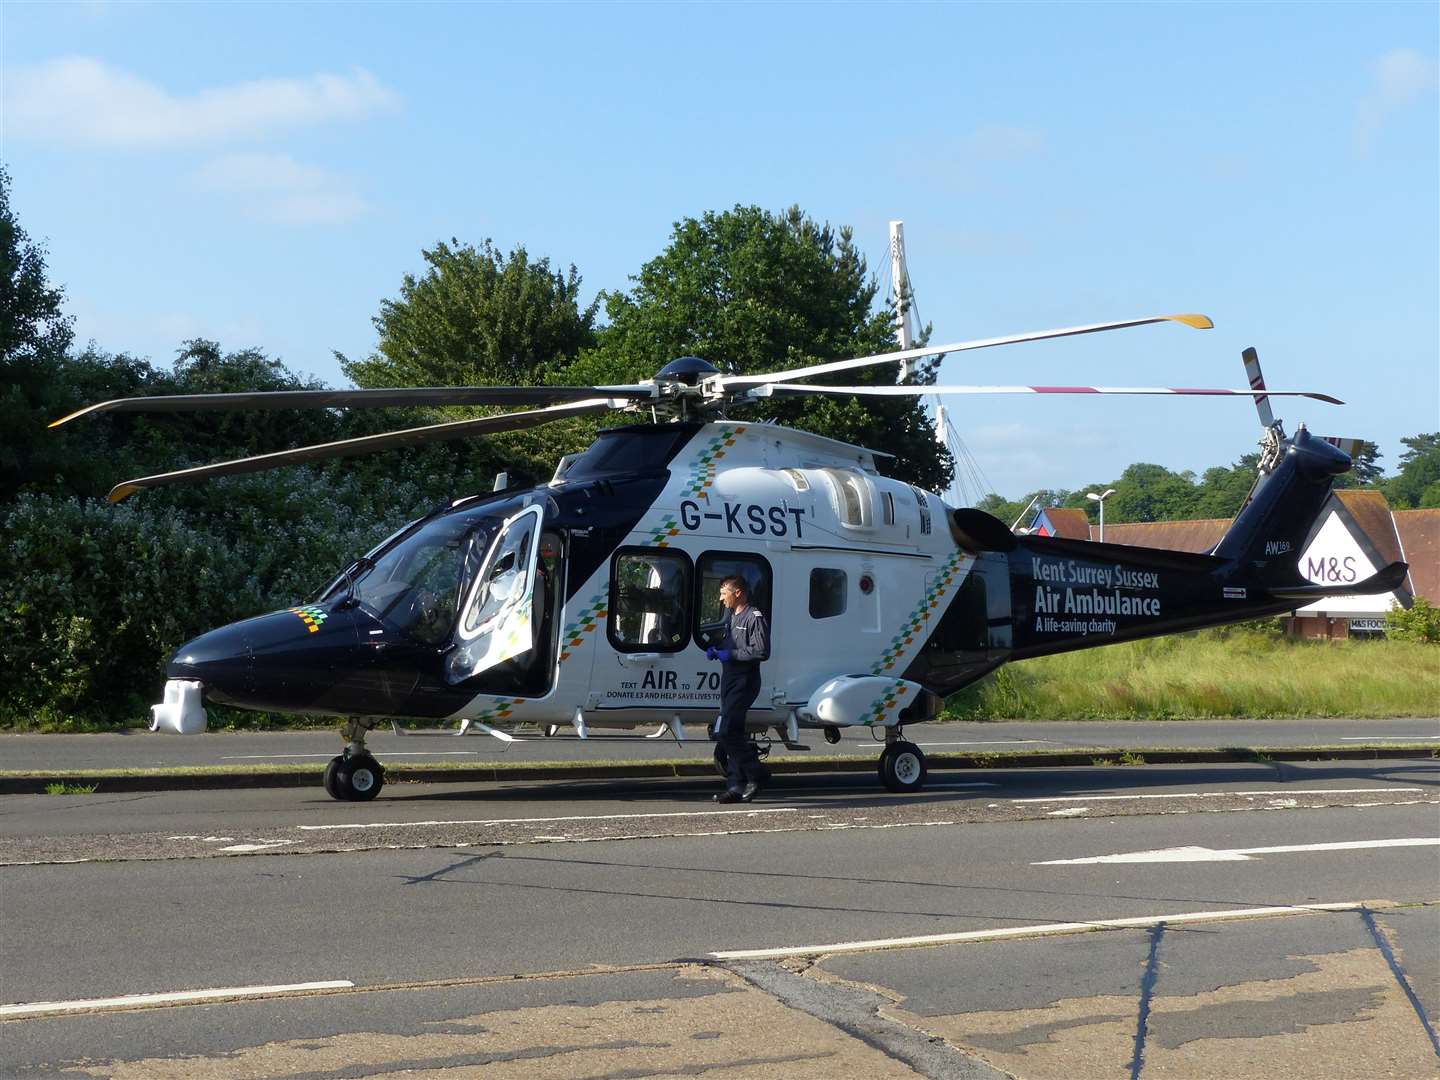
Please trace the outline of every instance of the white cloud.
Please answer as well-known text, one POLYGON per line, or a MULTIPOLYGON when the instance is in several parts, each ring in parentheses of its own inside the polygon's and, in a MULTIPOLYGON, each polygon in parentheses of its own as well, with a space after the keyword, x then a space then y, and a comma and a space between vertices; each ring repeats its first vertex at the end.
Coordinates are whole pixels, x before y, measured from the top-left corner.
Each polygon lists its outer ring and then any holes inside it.
POLYGON ((201 90, 181 97, 141 78, 88 57, 73 56, 15 69, 6 77, 4 93, 8 132, 47 141, 129 147, 166 145, 264 136, 279 131, 336 120, 352 119, 398 107, 399 97, 363 68, 346 75, 323 73, 301 78, 264 79, 201 90))
POLYGON ((249 153, 226 155, 209 161, 192 175, 192 181, 201 189, 234 197, 247 215, 257 220, 288 225, 340 225, 353 220, 369 210, 369 205, 344 178, 320 168, 302 163, 282 154, 249 153))
POLYGON ((1371 87, 1358 107, 1355 131, 1355 150, 1363 156, 1371 153, 1383 128, 1394 113, 1417 102, 1423 96, 1434 91, 1437 85, 1437 66, 1434 60, 1412 49, 1396 49, 1385 54, 1376 62, 1371 87))

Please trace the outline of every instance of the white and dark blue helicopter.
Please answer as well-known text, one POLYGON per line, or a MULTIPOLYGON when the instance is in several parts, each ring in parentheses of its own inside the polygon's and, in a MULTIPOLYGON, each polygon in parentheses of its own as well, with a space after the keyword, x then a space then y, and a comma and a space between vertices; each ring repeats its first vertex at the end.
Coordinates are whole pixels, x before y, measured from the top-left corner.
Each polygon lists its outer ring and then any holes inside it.
POLYGON ((1381 593, 1397 587, 1407 567, 1395 562, 1361 584, 1330 588, 1306 581, 1296 562, 1332 484, 1351 464, 1338 445, 1300 429, 1290 438, 1269 412, 1268 397, 1301 396, 1342 404, 1324 393, 1267 390, 1247 349, 1248 390, 1142 387, 823 385, 798 381, 858 367, 1165 322, 1209 329, 1203 315, 1167 315, 917 348, 763 374, 726 374, 696 356, 676 358, 648 381, 615 386, 460 387, 213 394, 121 399, 78 410, 56 425, 94 412, 378 407, 426 405, 542 406, 537 408, 311 446, 130 480, 111 490, 114 502, 142 489, 429 442, 518 430, 573 416, 644 410, 656 421, 604 430, 587 450, 563 458, 548 484, 468 496, 407 526, 350 564, 308 603, 218 628, 183 645, 168 663, 165 702, 154 707, 152 729, 191 733, 205 728, 204 703, 343 718, 344 750, 326 768, 324 787, 337 800, 371 800, 384 784, 384 771, 366 747, 366 733, 385 721, 442 721, 507 740, 521 724, 586 736, 599 729, 666 728, 679 741, 716 719, 720 673, 704 654, 726 634, 718 583, 739 574, 771 621, 772 658, 762 665, 763 688, 748 717, 751 736, 797 745, 808 730, 837 743, 843 726, 868 726, 884 743, 878 774, 889 791, 917 792, 926 780, 925 758, 903 729, 937 716, 944 698, 1009 661, 1239 621, 1287 611, 1331 593, 1381 593), (776 425, 730 418, 751 401, 802 395, 1028 394, 1246 395, 1258 402, 1264 431, 1257 483, 1231 529, 1208 555, 1016 534, 997 519, 881 474, 881 453, 776 425))

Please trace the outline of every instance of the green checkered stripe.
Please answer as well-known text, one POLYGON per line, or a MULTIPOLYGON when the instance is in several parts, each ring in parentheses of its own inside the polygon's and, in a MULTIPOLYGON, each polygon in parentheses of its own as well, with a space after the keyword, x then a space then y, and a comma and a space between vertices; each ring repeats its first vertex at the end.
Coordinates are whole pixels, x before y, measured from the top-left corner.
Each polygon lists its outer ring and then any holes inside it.
POLYGON ((322 608, 315 606, 306 606, 297 608, 287 609, 293 614, 297 615, 306 626, 310 633, 317 632, 329 615, 322 608))
POLYGON ((667 547, 671 538, 677 535, 680 530, 676 518, 672 515, 667 514, 664 519, 658 526, 652 527, 648 542, 658 547, 667 547))
POLYGON ((574 622, 565 627, 562 636, 562 649, 559 660, 561 664, 583 643, 584 638, 607 616, 608 590, 592 597, 574 622))
POLYGON ((732 428, 721 428, 719 432, 700 453, 685 487, 681 492, 682 496, 701 494, 712 486, 719 460, 725 456, 728 448, 736 444, 736 437, 745 431, 745 427, 740 426, 732 428))
POLYGON ((952 584, 960 575, 957 568, 966 555, 958 549, 941 565, 935 582, 904 622, 901 629, 871 670, 871 674, 878 675, 893 669, 905 651, 921 633, 928 618, 929 612, 935 609, 952 584))
POLYGON ((909 687, 902 682, 897 680, 881 696, 871 703, 869 713, 862 722, 866 726, 885 725, 886 716, 905 696, 909 691, 909 687))
POLYGON ((525 698, 495 698, 492 704, 469 719, 473 722, 490 725, 497 721, 503 721, 509 717, 515 707, 525 702, 525 698))

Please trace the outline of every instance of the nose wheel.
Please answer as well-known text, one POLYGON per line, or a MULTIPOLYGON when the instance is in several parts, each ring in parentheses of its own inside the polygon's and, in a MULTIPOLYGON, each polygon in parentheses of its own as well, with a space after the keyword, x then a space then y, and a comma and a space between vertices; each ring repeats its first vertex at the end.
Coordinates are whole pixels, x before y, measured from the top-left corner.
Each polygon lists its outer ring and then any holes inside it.
POLYGON ((352 754, 347 752, 332 759, 327 765, 324 776, 324 786, 327 794, 338 801, 368 801, 376 797, 384 784, 384 771, 379 762, 366 752, 352 754))
POLYGON ((922 790, 927 773, 927 768, 923 752, 915 744, 905 741, 888 742, 881 755, 878 768, 880 780, 887 790, 898 793, 913 793, 922 790))

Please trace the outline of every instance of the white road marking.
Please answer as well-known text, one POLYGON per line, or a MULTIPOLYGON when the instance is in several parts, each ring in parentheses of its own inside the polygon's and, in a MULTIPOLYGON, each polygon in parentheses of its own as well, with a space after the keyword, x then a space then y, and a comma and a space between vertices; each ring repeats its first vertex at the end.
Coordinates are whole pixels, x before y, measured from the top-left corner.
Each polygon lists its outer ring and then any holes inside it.
POLYGON ((264 986, 253 986, 127 995, 107 998, 0 1005, 0 1019, 13 1019, 64 1012, 108 1010, 164 1004, 177 1004, 225 998, 251 998, 295 993, 314 990, 351 988, 356 984, 346 980, 264 986))
POLYGON ((1087 806, 1064 808, 1048 812, 1047 816, 1065 817, 1082 815, 1089 812, 1090 808, 1087 806))
POLYGON ((1323 912, 1354 910, 1363 906, 1362 902, 1347 902, 1169 914, 1064 923, 1043 924, 977 931, 846 942, 823 945, 715 952, 709 954, 712 958, 724 960, 777 959, 786 957, 871 951, 881 949, 1040 936, 1108 929, 1140 927, 1187 922, 1218 921, 1279 915, 1293 915, 1323 912))
POLYGON ((1317 794, 1395 793, 1422 791, 1420 787, 1372 787, 1368 788, 1355 788, 1252 790, 1147 794, 1099 795, 1014 799, 1009 801, 1016 804, 1031 804, 1061 802, 1083 802, 1133 800, 1188 799, 1223 798, 1249 796, 1287 796, 1317 794))
POLYGON ((1094 864, 1250 861, 1252 856, 1264 854, 1427 846, 1440 846, 1440 837, 1380 839, 1368 840, 1260 847, 1239 849, 1212 849, 1201 846, 1190 846, 1072 859, 1066 859, 1034 862, 1030 865, 1071 865, 1094 864))
POLYGON ((781 807, 729 811, 725 810, 602 815, 584 815, 549 817, 451 820, 432 820, 311 825, 299 825, 295 828, 307 831, 390 828, 421 826, 529 824, 576 821, 596 821, 727 816, 750 816, 798 812, 799 808, 781 807))
POLYGON ((242 853, 249 853, 294 844, 300 842, 295 840, 281 840, 277 841, 242 843, 228 846, 218 849, 223 852, 242 853))
POLYGON ((1013 745, 1026 744, 1053 743, 1055 740, 1041 739, 1012 739, 1008 740, 968 741, 933 742, 922 742, 915 744, 922 747, 953 746, 1013 745))
MULTIPOLYGON (((322 754, 261 754, 224 756, 219 760, 265 760, 288 759, 323 759, 327 760, 336 756, 333 752, 322 754)), ((481 750, 472 751, 456 750, 455 751, 411 752, 387 752, 383 755, 387 758, 400 757, 480 756, 481 750)))
POLYGON ((1398 736, 1341 737, 1340 741, 1360 741, 1364 742, 1375 741, 1440 741, 1440 736, 1412 736, 1400 735, 1398 736))

